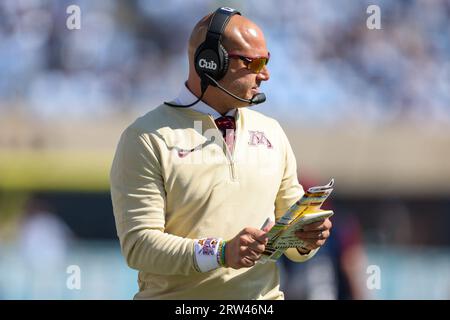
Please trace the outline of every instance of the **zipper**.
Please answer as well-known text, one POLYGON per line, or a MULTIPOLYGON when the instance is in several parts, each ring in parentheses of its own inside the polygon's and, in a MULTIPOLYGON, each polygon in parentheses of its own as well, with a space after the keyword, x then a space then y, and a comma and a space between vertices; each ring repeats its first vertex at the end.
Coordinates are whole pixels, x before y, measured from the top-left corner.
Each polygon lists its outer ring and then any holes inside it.
POLYGON ((234 153, 230 154, 231 161, 231 165, 233 181, 235 181, 238 179, 237 174, 235 167, 235 161, 237 149, 238 141, 238 128, 237 123, 239 122, 240 114, 239 109, 236 109, 235 114, 235 120, 236 126, 234 134, 234 141, 233 148, 233 152, 234 153))
POLYGON ((231 171, 232 180, 235 181, 237 180, 235 169, 235 165, 233 160, 231 159, 230 163, 230 167, 231 171))
MULTIPOLYGON (((237 177, 235 165, 233 157, 236 146, 237 130, 235 130, 235 139, 233 147, 233 155, 231 152, 228 147, 224 138, 220 133, 220 135, 222 139, 223 146, 225 149, 226 159, 227 157, 231 177, 232 181, 236 181, 237 177)), ((211 120, 218 131, 221 133, 217 126, 212 116, 208 115, 211 120)))

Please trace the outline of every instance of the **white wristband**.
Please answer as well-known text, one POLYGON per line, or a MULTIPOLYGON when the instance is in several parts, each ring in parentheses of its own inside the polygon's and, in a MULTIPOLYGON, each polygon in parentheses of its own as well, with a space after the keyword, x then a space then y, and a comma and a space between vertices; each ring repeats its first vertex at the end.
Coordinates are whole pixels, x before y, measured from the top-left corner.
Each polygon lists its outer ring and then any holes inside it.
POLYGON ((198 268, 201 272, 206 272, 220 267, 220 266, 217 260, 217 253, 219 245, 222 240, 221 238, 205 238, 201 239, 196 239, 194 245, 195 257, 198 268))

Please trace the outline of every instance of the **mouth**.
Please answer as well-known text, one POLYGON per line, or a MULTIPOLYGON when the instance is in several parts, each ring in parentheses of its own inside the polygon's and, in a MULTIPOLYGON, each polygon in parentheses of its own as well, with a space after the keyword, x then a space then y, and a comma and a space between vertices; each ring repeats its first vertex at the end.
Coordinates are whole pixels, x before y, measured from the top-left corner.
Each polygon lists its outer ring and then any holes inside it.
POLYGON ((257 86, 251 88, 252 93, 259 93, 259 87, 255 87, 257 86))

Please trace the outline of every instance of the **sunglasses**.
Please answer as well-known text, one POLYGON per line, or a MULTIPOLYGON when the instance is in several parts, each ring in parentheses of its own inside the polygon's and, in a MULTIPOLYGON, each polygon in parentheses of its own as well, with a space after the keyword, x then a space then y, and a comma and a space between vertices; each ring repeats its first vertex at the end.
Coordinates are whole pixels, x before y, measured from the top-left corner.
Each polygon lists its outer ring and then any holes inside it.
POLYGON ((268 64, 270 57, 270 53, 268 53, 268 57, 261 57, 251 58, 240 55, 234 54, 229 54, 228 57, 231 58, 236 58, 242 60, 248 69, 255 73, 260 73, 264 67, 268 64))

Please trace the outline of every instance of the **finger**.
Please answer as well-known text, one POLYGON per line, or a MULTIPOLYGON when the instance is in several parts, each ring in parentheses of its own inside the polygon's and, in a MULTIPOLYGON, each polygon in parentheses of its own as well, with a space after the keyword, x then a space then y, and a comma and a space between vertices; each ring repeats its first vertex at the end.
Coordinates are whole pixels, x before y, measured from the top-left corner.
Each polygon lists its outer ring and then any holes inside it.
POLYGON ((267 240, 266 232, 263 231, 255 228, 251 228, 249 227, 244 229, 244 233, 248 234, 249 235, 255 240, 263 244, 265 244, 267 240))
POLYGON ((263 242, 262 243, 255 239, 250 235, 248 234, 244 234, 246 235, 242 235, 240 241, 240 245, 246 247, 250 247, 255 250, 258 251, 262 249, 265 250, 265 245, 267 244, 267 240, 263 242))
POLYGON ((332 223, 330 219, 328 217, 326 220, 325 218, 324 225, 323 223, 325 229, 328 230, 330 230, 332 227, 332 223))
MULTIPOLYGON (((331 229, 332 225, 332 224, 331 220, 327 218, 328 219, 323 220, 321 224, 317 226, 316 230, 320 231, 327 230, 331 229)), ((312 230, 314 230, 313 228, 312 230)))
POLYGON ((254 250, 249 247, 245 246, 241 246, 239 249, 239 256, 241 259, 245 257, 250 257, 253 259, 251 260, 256 260, 260 259, 261 255, 264 251, 259 251, 254 250))
POLYGON ((316 245, 312 244, 306 244, 302 247, 306 249, 307 249, 311 251, 311 250, 315 250, 317 247, 316 245))
POLYGON ((302 246, 308 249, 313 250, 318 248, 324 245, 324 244, 326 240, 312 240, 308 241, 305 241, 305 244, 302 246))
POLYGON ((241 261, 241 265, 244 267, 251 267, 255 265, 255 261, 252 260, 247 257, 244 257, 241 261))
POLYGON ((306 239, 311 240, 319 240, 326 239, 330 236, 330 232, 327 230, 323 231, 296 231, 295 234, 299 239, 304 240, 306 239))
POLYGON ((316 230, 321 231, 331 229, 332 225, 331 221, 328 217, 327 219, 319 221, 306 225, 302 228, 304 232, 305 231, 314 231, 316 230))
POLYGON ((259 253, 249 249, 247 252, 247 253, 246 257, 253 261, 256 261, 260 259, 261 257, 261 253, 259 253))
POLYGON ((259 260, 261 257, 261 253, 255 251, 248 247, 242 247, 240 251, 240 259, 247 258, 253 261, 259 260))
POLYGON ((275 225, 275 222, 271 221, 270 221, 267 226, 265 226, 262 230, 262 231, 267 232, 275 225))
POLYGON ((321 221, 316 221, 316 222, 305 225, 302 229, 304 230, 302 231, 310 231, 317 230, 323 227, 324 220, 319 220, 321 221))
POLYGON ((255 241, 248 246, 251 250, 252 250, 258 253, 263 253, 265 249, 265 245, 260 243, 256 241, 255 241))

